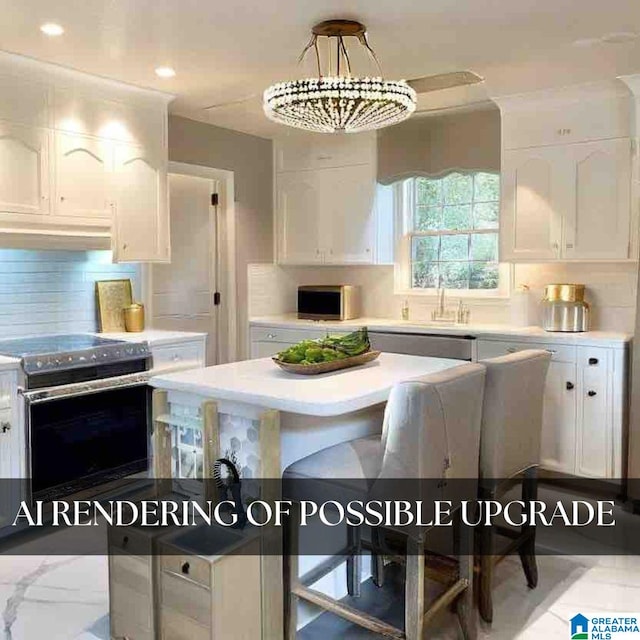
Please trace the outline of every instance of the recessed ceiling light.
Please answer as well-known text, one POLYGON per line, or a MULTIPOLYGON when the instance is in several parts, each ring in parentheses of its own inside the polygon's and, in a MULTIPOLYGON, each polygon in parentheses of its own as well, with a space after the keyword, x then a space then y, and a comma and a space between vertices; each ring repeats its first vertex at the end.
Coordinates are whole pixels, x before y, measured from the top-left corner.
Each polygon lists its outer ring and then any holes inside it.
POLYGON ((156 75, 162 78, 169 78, 173 77, 177 74, 174 69, 170 67, 159 67, 155 69, 156 75))
POLYGON ((40 26, 41 32, 49 36, 59 36, 64 33, 64 29, 61 25, 54 23, 47 23, 40 26))

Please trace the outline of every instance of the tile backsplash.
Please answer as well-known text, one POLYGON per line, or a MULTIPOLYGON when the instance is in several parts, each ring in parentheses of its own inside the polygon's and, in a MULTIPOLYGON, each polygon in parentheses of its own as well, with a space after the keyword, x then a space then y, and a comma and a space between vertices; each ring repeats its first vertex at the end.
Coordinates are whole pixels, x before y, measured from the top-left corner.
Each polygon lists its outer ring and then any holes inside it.
POLYGON ((95 280, 131 278, 135 296, 138 300, 141 295, 141 281, 140 266, 133 264, 112 264, 110 251, 45 251, 0 249, 0 338, 51 333, 86 332, 96 331, 95 280))
MULTIPOLYGON (((363 316, 382 318, 400 318, 402 302, 407 296, 394 294, 394 281, 393 266, 324 267, 289 267, 263 263, 249 265, 249 317, 295 313, 297 285, 309 284, 352 284, 361 286, 363 293, 363 316)), ((551 263, 545 264, 518 264, 513 267, 513 286, 527 284, 530 288, 530 324, 540 324, 540 304, 544 285, 553 282, 576 282, 587 284, 586 298, 592 305, 592 329, 634 333, 635 307, 638 266, 632 263, 551 263)), ((510 300, 506 299, 466 299, 465 303, 470 305, 472 323, 510 324, 511 320, 510 300)), ((433 296, 408 296, 411 319, 427 321, 436 302, 433 296)), ((448 294, 451 301, 457 299, 452 289, 448 294)))

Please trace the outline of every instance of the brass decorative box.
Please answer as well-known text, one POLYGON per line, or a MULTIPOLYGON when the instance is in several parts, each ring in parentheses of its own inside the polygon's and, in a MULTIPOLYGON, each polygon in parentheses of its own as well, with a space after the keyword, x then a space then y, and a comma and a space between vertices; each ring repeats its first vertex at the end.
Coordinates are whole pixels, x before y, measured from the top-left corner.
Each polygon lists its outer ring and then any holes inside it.
POLYGON ((144 305, 135 302, 124 308, 124 317, 125 327, 127 332, 141 332, 144 330, 145 322, 145 318, 144 305))

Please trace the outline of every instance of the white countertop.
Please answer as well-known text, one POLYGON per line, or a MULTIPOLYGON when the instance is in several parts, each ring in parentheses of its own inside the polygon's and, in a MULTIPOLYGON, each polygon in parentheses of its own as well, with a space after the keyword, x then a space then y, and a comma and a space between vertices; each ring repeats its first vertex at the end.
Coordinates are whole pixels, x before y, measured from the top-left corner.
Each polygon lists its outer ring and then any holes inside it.
POLYGON ((583 345, 612 347, 621 346, 631 341, 633 336, 629 334, 617 332, 592 331, 580 333, 570 333, 548 332, 537 326, 519 327, 503 324, 479 324, 457 325, 442 323, 397 320, 365 317, 346 321, 318 321, 298 319, 295 314, 250 318, 250 326, 262 326, 288 328, 302 328, 324 330, 348 330, 366 326, 371 331, 384 331, 402 333, 425 333, 447 335, 471 335, 478 338, 496 340, 583 345))
POLYGON ((172 343, 185 342, 195 340, 201 340, 205 338, 207 334, 203 333, 152 329, 146 329, 141 332, 127 332, 101 333, 95 334, 101 337, 136 342, 147 341, 151 346, 172 343))
POLYGON ((295 413, 316 416, 336 416, 360 410, 386 401, 393 385, 398 382, 451 368, 464 363, 456 360, 383 353, 378 359, 366 365, 315 376, 302 376, 285 372, 268 358, 244 361, 152 377, 150 384, 154 387, 167 390, 183 391, 207 398, 239 402, 295 413))
POLYGON ((21 363, 20 359, 0 355, 0 371, 7 370, 12 370, 20 367, 20 363, 21 363))

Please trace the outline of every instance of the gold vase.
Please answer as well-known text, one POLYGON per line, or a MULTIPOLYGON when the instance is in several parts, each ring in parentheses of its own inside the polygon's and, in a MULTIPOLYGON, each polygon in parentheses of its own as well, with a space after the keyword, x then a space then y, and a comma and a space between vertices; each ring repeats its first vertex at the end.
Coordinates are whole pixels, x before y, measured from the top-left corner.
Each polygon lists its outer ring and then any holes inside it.
POLYGON ((124 308, 124 315, 125 327, 127 332, 142 332, 144 329, 145 320, 144 313, 144 306, 139 303, 134 303, 124 308))

